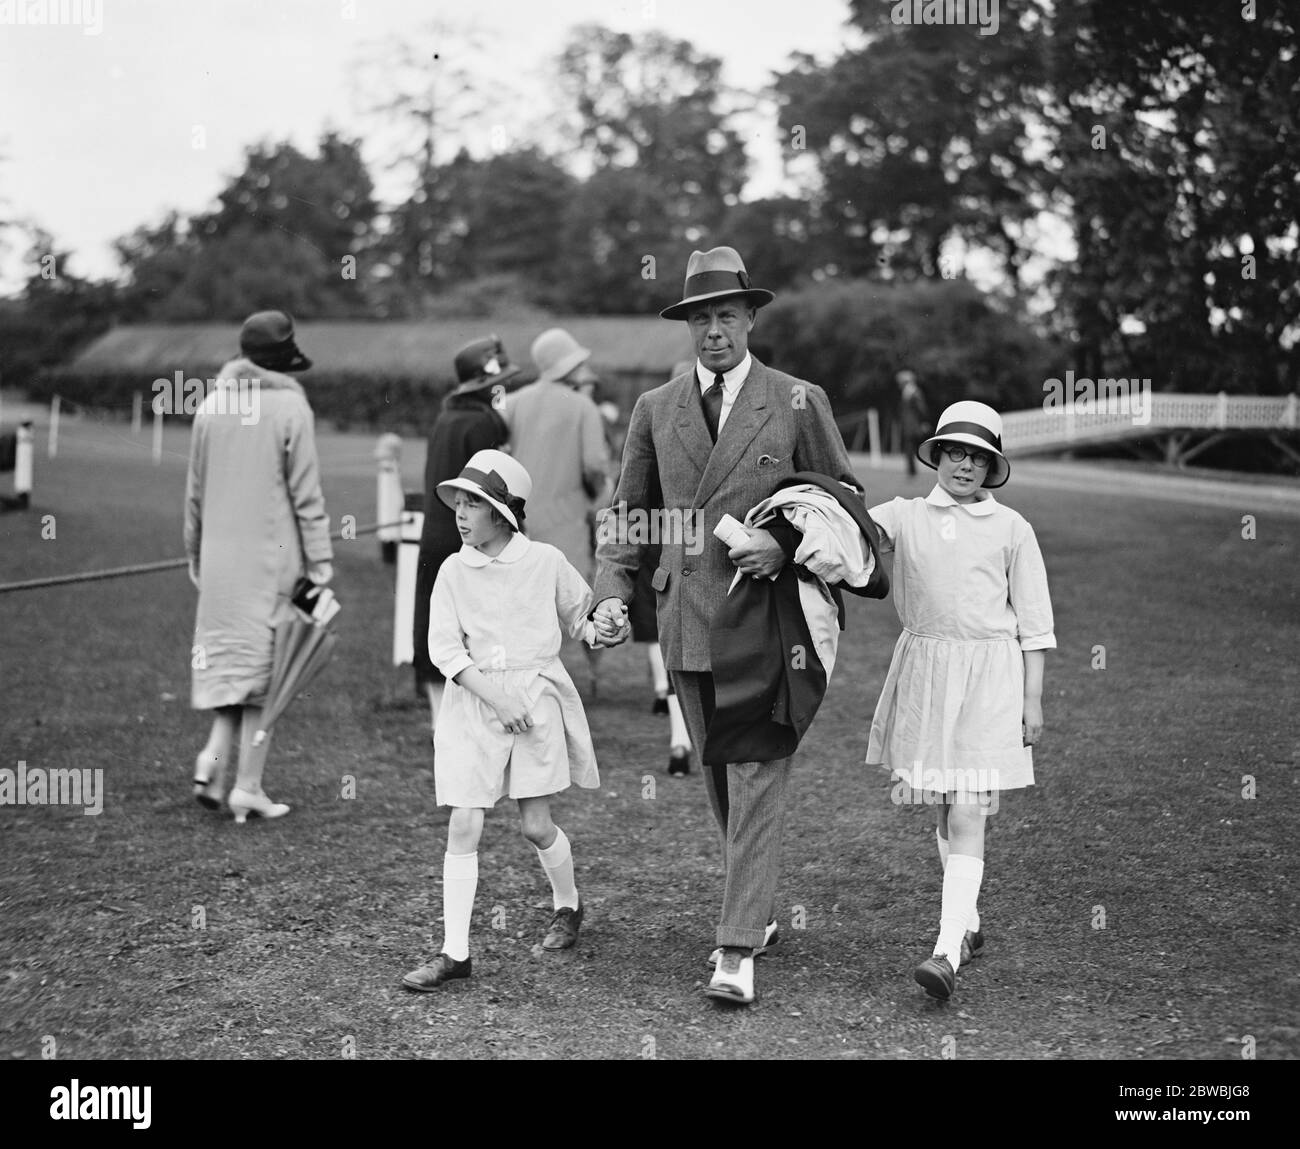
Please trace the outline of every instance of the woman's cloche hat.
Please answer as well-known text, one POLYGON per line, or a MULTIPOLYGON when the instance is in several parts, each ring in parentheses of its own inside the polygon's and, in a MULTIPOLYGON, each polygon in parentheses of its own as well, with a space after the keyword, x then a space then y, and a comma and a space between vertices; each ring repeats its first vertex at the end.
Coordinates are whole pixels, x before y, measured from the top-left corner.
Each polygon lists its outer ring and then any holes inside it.
POLYGON ((733 247, 719 246, 705 252, 694 250, 688 260, 682 300, 660 312, 661 317, 667 319, 686 319, 690 308, 697 304, 730 296, 742 296, 751 307, 762 307, 776 298, 770 290, 752 287, 741 256, 733 247))
POLYGON ((532 480, 527 470, 513 457, 500 450, 479 450, 470 459, 458 477, 439 483, 436 489, 439 498, 449 507, 454 507, 455 491, 464 490, 482 497, 499 512, 518 530, 523 529, 525 503, 532 490, 532 480))
POLYGON ((454 363, 458 385, 454 392, 460 394, 476 391, 501 383, 519 373, 521 368, 511 364, 499 337, 493 335, 469 342, 456 353, 454 363))
POLYGON ((582 346, 567 330, 557 327, 546 330, 533 341, 530 351, 532 360, 538 371, 538 381, 560 381, 592 355, 591 350, 582 346))
POLYGON ((257 365, 268 369, 287 373, 307 370, 313 364, 298 348, 295 341, 293 321, 287 313, 277 310, 267 310, 252 314, 244 321, 240 334, 240 352, 257 365))
POLYGON ((959 401, 946 408, 941 415, 933 435, 921 442, 915 451, 918 460, 932 469, 938 469, 935 448, 942 442, 953 442, 984 450, 993 456, 982 484, 984 488, 999 488, 1007 482, 1011 468, 1002 448, 1002 419, 992 407, 978 401, 959 401))

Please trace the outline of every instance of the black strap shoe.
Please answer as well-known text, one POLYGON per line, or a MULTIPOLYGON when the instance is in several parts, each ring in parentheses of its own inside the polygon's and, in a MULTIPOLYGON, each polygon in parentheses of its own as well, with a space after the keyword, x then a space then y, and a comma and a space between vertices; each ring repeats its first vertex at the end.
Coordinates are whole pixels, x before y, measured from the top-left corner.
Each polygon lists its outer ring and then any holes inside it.
POLYGON ((560 950, 573 947, 576 943, 584 915, 584 908, 580 900, 577 908, 563 907, 554 911, 547 934, 542 943, 543 948, 547 950, 560 950))
POLYGON ((929 996, 941 1000, 948 1000, 955 988, 955 971, 946 955, 934 955, 918 965, 914 972, 914 978, 926 991, 929 996))
POLYGON ((470 958, 460 961, 453 959, 445 953, 441 953, 433 961, 406 974, 402 980, 403 988, 418 992, 431 992, 450 980, 471 978, 472 962, 470 958))

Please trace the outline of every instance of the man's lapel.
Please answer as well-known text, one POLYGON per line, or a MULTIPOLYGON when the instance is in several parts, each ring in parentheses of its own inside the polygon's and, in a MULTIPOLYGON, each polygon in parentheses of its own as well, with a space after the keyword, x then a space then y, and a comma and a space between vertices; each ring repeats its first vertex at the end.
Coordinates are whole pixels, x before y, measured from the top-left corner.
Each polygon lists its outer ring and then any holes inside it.
MULTIPOLYGON (((750 372, 740 390, 723 426, 717 443, 712 448, 694 500, 694 506, 701 506, 717 489, 732 470, 757 433, 772 416, 772 411, 769 407, 769 387, 766 368, 756 359, 752 359, 750 372)), ((698 418, 707 445, 709 438, 702 411, 697 402, 698 418)))
POLYGON ((702 408, 696 371, 693 365, 690 371, 679 384, 677 398, 677 410, 674 426, 688 456, 695 465, 697 474, 703 474, 708 464, 713 446, 702 408))

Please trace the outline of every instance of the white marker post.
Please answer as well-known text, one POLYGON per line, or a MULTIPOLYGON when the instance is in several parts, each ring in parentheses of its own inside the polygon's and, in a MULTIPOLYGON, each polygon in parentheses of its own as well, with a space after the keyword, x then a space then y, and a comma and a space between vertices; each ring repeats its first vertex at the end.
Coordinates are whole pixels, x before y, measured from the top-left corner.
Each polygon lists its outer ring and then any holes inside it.
POLYGON ((877 408, 870 408, 867 413, 869 444, 870 464, 873 469, 879 469, 882 462, 881 451, 879 414, 877 408))
POLYGON ((33 485, 33 473, 34 439, 33 426, 31 420, 25 420, 19 425, 16 435, 15 472, 14 482, 15 494, 20 504, 24 508, 28 506, 33 485))
POLYGON ((377 521, 382 525, 378 533, 383 561, 390 564, 396 562, 401 538, 401 527, 399 523, 404 510, 404 497, 400 465, 402 439, 394 433, 386 433, 379 438, 374 454, 378 464, 377 487, 377 521), (394 524, 387 527, 381 524, 394 524))
POLYGON ((156 409, 154 418, 153 431, 152 458, 155 466, 160 465, 162 457, 163 427, 164 416, 161 409, 156 409))
POLYGON ((393 666, 414 664, 413 628, 420 539, 423 527, 424 512, 404 511, 401 516, 400 541, 397 558, 394 609, 393 666))
POLYGON ((47 451, 49 459, 55 458, 57 454, 57 446, 61 398, 56 395, 51 398, 50 420, 47 451))

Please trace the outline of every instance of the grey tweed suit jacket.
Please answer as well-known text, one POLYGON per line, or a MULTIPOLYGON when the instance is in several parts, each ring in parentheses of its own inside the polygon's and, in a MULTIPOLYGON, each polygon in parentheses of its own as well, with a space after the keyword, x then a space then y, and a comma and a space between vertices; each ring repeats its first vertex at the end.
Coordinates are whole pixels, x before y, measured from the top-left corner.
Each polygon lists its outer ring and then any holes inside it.
POLYGON ((864 490, 851 472, 848 456, 824 391, 819 386, 770 369, 751 357, 751 368, 715 444, 711 441, 703 413, 695 368, 638 398, 624 446, 621 475, 611 508, 603 514, 599 529, 594 603, 609 597, 632 601, 637 571, 654 542, 663 543, 654 577, 660 643, 669 670, 709 671, 709 624, 724 601, 736 569, 727 556, 728 547, 711 534, 724 513, 742 521, 749 510, 770 494, 778 480, 800 471, 814 471, 864 490))

